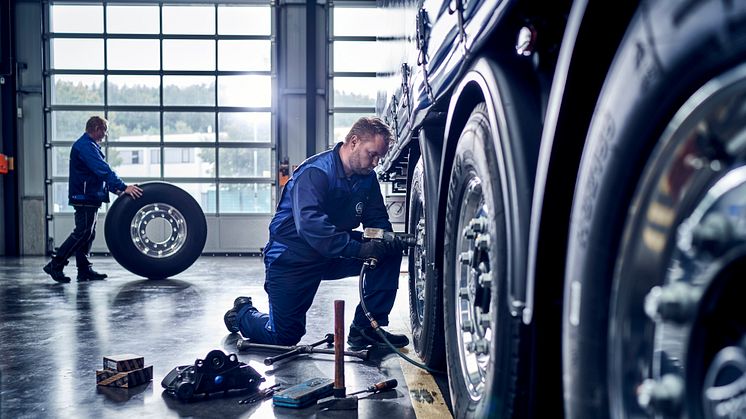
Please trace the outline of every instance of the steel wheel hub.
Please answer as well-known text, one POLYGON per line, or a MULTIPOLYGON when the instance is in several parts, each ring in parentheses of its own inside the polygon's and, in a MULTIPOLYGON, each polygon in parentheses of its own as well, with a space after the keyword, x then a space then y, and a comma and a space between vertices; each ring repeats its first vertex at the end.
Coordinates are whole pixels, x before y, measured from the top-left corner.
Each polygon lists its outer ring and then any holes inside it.
POLYGON ((134 215, 130 227, 130 236, 136 248, 145 255, 156 258, 162 258, 170 256, 178 252, 184 244, 187 236, 187 225, 183 216, 176 208, 164 203, 152 203, 143 207, 134 215))

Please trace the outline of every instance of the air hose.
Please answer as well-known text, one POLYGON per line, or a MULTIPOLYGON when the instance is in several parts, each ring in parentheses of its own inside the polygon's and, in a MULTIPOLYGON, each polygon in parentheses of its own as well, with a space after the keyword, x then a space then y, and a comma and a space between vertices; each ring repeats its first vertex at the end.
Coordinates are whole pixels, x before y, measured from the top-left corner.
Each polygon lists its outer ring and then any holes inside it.
POLYGON ((401 352, 389 342, 380 326, 368 310, 365 304, 363 296, 364 292, 364 280, 367 269, 373 269, 376 265, 375 259, 367 259, 362 266, 359 278, 359 294, 361 307, 365 315, 368 319, 372 328, 392 351, 406 361, 433 374, 437 374, 444 375, 446 372, 433 369, 424 364, 418 362, 410 358, 401 352))

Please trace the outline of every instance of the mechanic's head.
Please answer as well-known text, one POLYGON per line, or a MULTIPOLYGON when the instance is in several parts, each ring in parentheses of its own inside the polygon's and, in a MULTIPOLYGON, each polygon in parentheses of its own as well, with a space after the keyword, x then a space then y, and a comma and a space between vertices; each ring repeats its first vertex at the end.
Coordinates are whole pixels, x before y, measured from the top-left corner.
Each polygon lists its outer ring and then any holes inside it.
POLYGON ((378 164, 380 159, 387 153, 389 143, 393 137, 391 130, 380 118, 374 117, 361 117, 353 125, 345 138, 340 154, 345 170, 345 174, 349 176, 354 174, 365 175, 371 172, 378 164))
POLYGON ((98 116, 93 116, 87 121, 85 131, 97 142, 101 142, 105 136, 108 135, 108 121, 102 117, 98 116))

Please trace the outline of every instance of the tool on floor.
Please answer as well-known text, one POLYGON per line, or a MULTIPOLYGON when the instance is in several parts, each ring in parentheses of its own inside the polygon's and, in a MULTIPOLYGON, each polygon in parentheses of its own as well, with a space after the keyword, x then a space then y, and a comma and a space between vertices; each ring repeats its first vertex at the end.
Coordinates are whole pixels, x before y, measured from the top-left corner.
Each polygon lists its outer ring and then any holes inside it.
POLYGON ((331 395, 333 391, 334 380, 326 378, 315 378, 276 392, 273 396, 273 405, 282 407, 295 408, 299 409, 314 404, 319 399, 331 395))
POLYGON ((278 383, 271 386, 253 393, 249 396, 239 401, 239 404, 253 404, 264 400, 269 398, 273 396, 277 389, 281 384, 278 383))
POLYGON ((107 386, 129 388, 134 387, 152 380, 153 370, 153 366, 144 366, 144 357, 132 354, 123 354, 119 355, 103 356, 103 370, 96 370, 96 381, 98 386, 107 386))
POLYGON ((357 391, 349 394, 350 397, 357 394, 366 393, 376 393, 387 390, 396 388, 399 382, 395 379, 390 379, 385 381, 379 382, 363 390, 357 391))
POLYGON ((335 357, 334 361, 335 371, 335 375, 333 391, 333 397, 322 400, 320 400, 318 405, 320 409, 329 410, 357 410, 358 406, 358 398, 353 396, 347 396, 346 392, 344 370, 344 304, 344 300, 334 300, 334 341, 335 357))
MULTIPOLYGON (((320 353, 321 354, 334 354, 334 350, 325 348, 316 347, 325 343, 330 344, 334 342, 334 334, 327 334, 325 338, 317 342, 307 345, 286 346, 254 343, 247 339, 239 339, 237 342, 237 347, 239 351, 259 350, 276 351, 282 351, 285 353, 272 357, 265 358, 264 364, 269 366, 280 360, 291 358, 304 354, 320 353)), ((344 351, 344 355, 358 358, 362 360, 368 360, 369 356, 368 350, 362 350, 358 351, 344 351)))

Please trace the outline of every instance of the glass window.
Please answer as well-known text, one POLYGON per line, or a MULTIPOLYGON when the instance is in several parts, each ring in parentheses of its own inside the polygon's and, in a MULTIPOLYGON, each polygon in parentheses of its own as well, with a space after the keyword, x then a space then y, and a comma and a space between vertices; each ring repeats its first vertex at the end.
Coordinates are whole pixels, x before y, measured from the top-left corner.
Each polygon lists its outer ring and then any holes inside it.
POLYGON ((215 71, 215 42, 211 40, 163 40, 163 70, 170 70, 215 71))
POLYGON ((164 112, 163 119, 164 141, 195 142, 215 142, 215 132, 214 128, 215 122, 215 114, 212 112, 164 112))
POLYGON ((84 133, 86 124, 89 118, 94 115, 103 115, 103 112, 93 111, 54 111, 51 113, 52 133, 52 141, 75 141, 84 133))
POLYGON ((246 6, 218 5, 218 33, 221 35, 271 35, 271 11, 270 7, 264 6, 246 6))
POLYGON ((52 147, 52 175, 55 176, 67 177, 69 172, 69 162, 70 152, 71 146, 56 146, 52 147))
POLYGON ((219 171, 220 177, 233 178, 238 177, 271 178, 271 158, 270 149, 266 148, 221 148, 219 151, 219 171))
POLYGON ((53 212, 58 213, 70 213, 74 212, 74 208, 68 204, 68 183, 63 181, 55 181, 52 186, 52 204, 53 212))
POLYGON ((160 118, 158 112, 139 112, 111 111, 109 114, 109 128, 108 141, 117 141, 140 142, 146 141, 151 142, 160 142, 160 118))
POLYGON ((215 76, 163 76, 163 95, 164 105, 215 105, 215 76))
POLYGON ((152 147, 113 147, 109 146, 106 151, 106 160, 119 177, 135 177, 139 178, 148 177, 160 177, 160 163, 151 161, 152 152, 159 149, 152 147))
POLYGON ((379 62, 384 55, 381 47, 378 43, 369 41, 335 41, 333 44, 333 55, 334 63, 333 70, 336 72, 375 72, 380 70, 379 62))
POLYGON ((159 105, 160 101, 160 76, 141 76, 111 75, 107 77, 108 87, 108 105, 159 105))
POLYGON ((141 34, 158 34, 160 25, 159 14, 159 7, 156 5, 107 5, 107 33, 114 33, 141 34))
POLYGON ((56 4, 52 4, 50 18, 51 32, 72 33, 103 33, 103 5, 56 4))
POLYGON ((99 75, 55 75, 52 77, 51 96, 52 104, 71 105, 103 105, 103 100, 104 96, 103 89, 103 83, 104 77, 99 75))
POLYGON ((271 46, 270 41, 260 40, 220 40, 218 43, 218 70, 227 71, 267 71, 271 69, 271 46))
POLYGON ((149 152, 149 161, 152 165, 152 163, 156 163, 160 164, 161 160, 161 150, 160 148, 158 149, 151 149, 149 152))
POLYGON ((213 6, 169 5, 163 5, 163 34, 215 34, 215 10, 213 6))
POLYGON ((334 107, 375 107, 378 91, 378 85, 376 77, 333 77, 334 103, 334 107))
POLYGON ((335 6, 333 9, 333 34, 336 36, 377 36, 381 26, 380 11, 374 7, 343 7, 335 6))
POLYGON ((104 67, 104 47, 102 39, 75 39, 55 38, 51 40, 51 67, 54 69, 71 69, 102 70, 104 67))
POLYGON ((216 213, 216 185, 213 183, 174 183, 174 185, 184 190, 192 196, 199 204, 205 213, 216 213))
POLYGON ((220 184, 220 213, 269 213, 272 211, 271 198, 271 184, 262 184, 251 183, 247 184, 220 184))
POLYGON ((246 141, 247 142, 271 142, 271 113, 267 112, 224 112, 218 114, 219 137, 219 141, 224 142, 246 141))
POLYGON ((166 147, 164 150, 164 176, 169 177, 215 177, 215 148, 199 147, 166 147))
POLYGON ((160 48, 158 40, 140 39, 109 39, 107 42, 107 65, 110 70, 156 70, 160 69, 160 48))
POLYGON ((376 116, 369 113, 335 113, 333 116, 333 141, 336 142, 344 140, 351 127, 360 117, 365 116, 376 116))
POLYGON ((218 106, 265 107, 270 107, 272 99, 271 80, 270 76, 246 75, 241 76, 218 76, 218 106))

